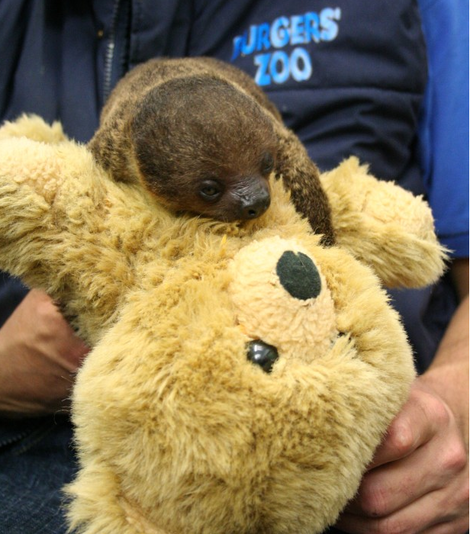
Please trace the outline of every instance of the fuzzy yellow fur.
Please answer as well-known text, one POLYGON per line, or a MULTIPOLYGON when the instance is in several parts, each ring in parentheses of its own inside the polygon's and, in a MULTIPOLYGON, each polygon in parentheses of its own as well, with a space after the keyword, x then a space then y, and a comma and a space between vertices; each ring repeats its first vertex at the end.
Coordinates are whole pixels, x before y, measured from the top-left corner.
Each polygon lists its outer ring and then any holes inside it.
POLYGON ((419 287, 427 285, 436 280, 443 272, 443 251, 435 235, 432 213, 427 203, 420 197, 416 197, 391 182, 378 181, 368 174, 367 166, 359 164, 358 158, 350 158, 332 171, 321 176, 322 185, 326 191, 332 207, 333 224, 338 234, 338 246, 346 248, 356 257, 371 265, 387 287, 419 287))
POLYGON ((30 286, 43 288, 62 303, 65 314, 93 348, 79 373, 73 396, 73 414, 81 471, 67 490, 71 499, 69 515, 73 529, 86 534, 316 534, 333 522, 358 487, 362 474, 390 422, 405 401, 414 373, 411 352, 397 314, 391 308, 374 267, 388 284, 403 279, 406 286, 433 280, 442 270, 442 254, 432 233, 432 220, 421 221, 421 200, 413 200, 396 188, 383 187, 352 159, 324 179, 333 210, 338 246, 325 248, 292 206, 280 182, 272 183, 272 206, 262 218, 246 223, 217 223, 206 219, 172 215, 135 184, 115 184, 94 162, 85 146, 47 136, 46 124, 35 138, 28 118, 18 126, 7 125, 0 146, 0 267, 22 277, 30 286), (307 254, 321 272, 322 290, 318 298, 297 302, 278 284, 273 272, 277 257, 289 249, 307 254), (279 358, 270 375, 246 360, 246 342, 258 337, 278 346, 279 358), (424 275, 420 259, 425 251, 428 266, 424 275), (407 217, 414 213, 413 231, 407 217), (341 194, 351 186, 353 195, 341 194), (377 210, 375 201, 387 206, 377 210))

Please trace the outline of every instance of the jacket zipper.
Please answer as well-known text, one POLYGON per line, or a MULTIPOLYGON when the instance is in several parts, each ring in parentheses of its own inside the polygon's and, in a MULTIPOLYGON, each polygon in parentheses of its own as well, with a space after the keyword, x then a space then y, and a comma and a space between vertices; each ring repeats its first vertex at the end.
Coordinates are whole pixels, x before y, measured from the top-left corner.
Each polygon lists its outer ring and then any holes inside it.
POLYGON ((105 102, 111 91, 112 73, 115 50, 118 18, 119 11, 121 0, 115 0, 113 10, 112 20, 110 28, 107 46, 105 55, 104 74, 103 101, 105 102))
POLYGON ((14 444, 15 443, 20 441, 25 438, 29 435, 31 431, 29 429, 28 431, 24 431, 8 439, 6 439, 2 441, 0 441, 0 449, 2 449, 14 444))

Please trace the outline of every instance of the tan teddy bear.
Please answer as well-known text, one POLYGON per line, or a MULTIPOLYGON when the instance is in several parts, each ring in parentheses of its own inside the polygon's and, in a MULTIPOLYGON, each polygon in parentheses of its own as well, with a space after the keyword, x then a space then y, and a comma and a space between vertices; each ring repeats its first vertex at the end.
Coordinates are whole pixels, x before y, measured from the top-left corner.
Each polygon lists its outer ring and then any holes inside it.
POLYGON ((257 220, 227 223, 171 213, 137 184, 115 183, 94 161, 88 149, 64 138, 58 125, 50 127, 37 118, 25 117, 0 129, 0 267, 47 292, 62 303, 63 311, 83 338, 93 347, 77 377, 72 408, 81 472, 67 490, 71 498, 69 515, 73 529, 88 534, 314 534, 333 524, 347 501, 354 496, 366 467, 393 417, 405 402, 414 373, 411 352, 397 314, 390 307, 382 285, 412 287, 432 282, 442 273, 444 255, 435 238, 428 205, 392 184, 378 182, 353 158, 320 178, 331 205, 337 244, 326 248, 294 208, 280 181, 271 182, 271 208, 257 220))

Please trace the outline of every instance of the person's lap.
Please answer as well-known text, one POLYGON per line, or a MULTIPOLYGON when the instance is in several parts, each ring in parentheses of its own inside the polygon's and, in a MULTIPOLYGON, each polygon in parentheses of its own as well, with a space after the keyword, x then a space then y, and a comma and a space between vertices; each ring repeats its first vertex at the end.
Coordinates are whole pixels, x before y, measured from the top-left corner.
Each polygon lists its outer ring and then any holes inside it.
POLYGON ((45 418, 16 421, 0 420, 0 534, 65 534, 67 530, 64 507, 65 498, 62 490, 64 485, 71 481, 76 470, 76 461, 72 444, 72 427, 66 418, 52 416, 45 418))

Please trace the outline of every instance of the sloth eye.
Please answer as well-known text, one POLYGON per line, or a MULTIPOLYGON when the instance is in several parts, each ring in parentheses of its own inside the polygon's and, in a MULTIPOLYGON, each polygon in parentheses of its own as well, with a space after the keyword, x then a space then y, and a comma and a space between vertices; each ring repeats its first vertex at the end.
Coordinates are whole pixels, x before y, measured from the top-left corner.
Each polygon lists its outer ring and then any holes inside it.
POLYGON ((199 195, 205 200, 210 201, 214 201, 218 199, 222 193, 222 187, 218 181, 209 179, 210 180, 205 180, 201 183, 199 191, 199 195))
POLYGON ((261 173, 262 175, 266 175, 270 174, 273 170, 274 166, 274 159, 272 154, 268 152, 266 152, 263 156, 261 163, 261 173))

